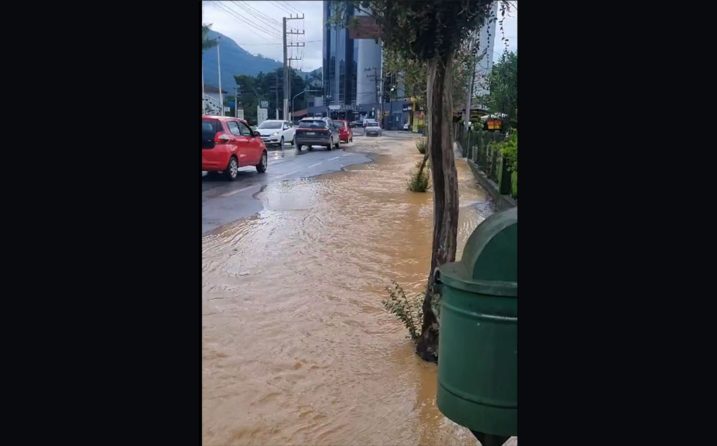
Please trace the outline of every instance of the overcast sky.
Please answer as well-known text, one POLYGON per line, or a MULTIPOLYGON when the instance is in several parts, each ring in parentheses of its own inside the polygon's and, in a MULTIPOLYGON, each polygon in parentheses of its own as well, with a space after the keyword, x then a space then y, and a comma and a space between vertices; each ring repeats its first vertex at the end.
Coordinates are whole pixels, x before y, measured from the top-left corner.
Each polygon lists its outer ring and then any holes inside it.
MULTIPOLYGON (((203 23, 212 25, 212 29, 231 38, 241 47, 253 54, 259 54, 279 61, 283 61, 282 36, 282 17, 296 16, 298 11, 304 15, 304 20, 288 20, 287 28, 305 31, 305 35, 293 36, 288 41, 305 42, 305 48, 291 48, 290 57, 302 57, 303 60, 292 62, 292 66, 307 71, 319 68, 322 63, 322 51, 323 1, 203 1, 203 23)), ((509 50, 517 51, 517 11, 513 10, 504 21, 504 36, 509 39, 509 50)), ((500 39, 501 33, 498 26, 496 32, 498 37, 494 49, 494 58, 496 62, 506 47, 500 39)))

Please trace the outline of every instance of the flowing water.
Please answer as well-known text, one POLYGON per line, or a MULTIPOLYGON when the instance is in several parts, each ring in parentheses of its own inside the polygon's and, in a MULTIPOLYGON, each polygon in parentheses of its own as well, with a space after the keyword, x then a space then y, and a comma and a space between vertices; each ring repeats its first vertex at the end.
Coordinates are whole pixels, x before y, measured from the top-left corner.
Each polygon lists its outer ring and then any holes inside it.
MULTIPOLYGON (((363 138, 348 149, 371 153, 375 163, 347 167, 344 172, 271 184, 255 196, 265 207, 258 215, 231 224, 203 237, 203 290, 202 294, 203 352, 202 416, 204 445, 477 445, 471 432, 443 417, 435 405, 436 365, 420 361, 404 326, 383 308, 381 301, 388 296, 386 288, 394 279, 409 293, 418 293, 424 288, 429 266, 432 228, 432 193, 413 193, 406 190, 409 173, 422 156, 415 149, 413 136, 363 138)), ((485 192, 477 186, 463 159, 457 160, 460 188, 459 253, 473 229, 493 211, 485 192)))

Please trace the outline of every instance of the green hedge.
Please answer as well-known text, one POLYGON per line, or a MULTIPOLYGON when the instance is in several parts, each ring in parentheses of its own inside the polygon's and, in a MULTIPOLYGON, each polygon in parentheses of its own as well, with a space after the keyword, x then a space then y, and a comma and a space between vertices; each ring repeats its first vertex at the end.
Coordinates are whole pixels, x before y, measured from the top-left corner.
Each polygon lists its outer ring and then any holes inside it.
POLYGON ((516 199, 518 195, 517 191, 518 171, 518 132, 514 132, 501 142, 495 144, 504 160, 508 164, 507 168, 511 175, 511 196, 516 199))

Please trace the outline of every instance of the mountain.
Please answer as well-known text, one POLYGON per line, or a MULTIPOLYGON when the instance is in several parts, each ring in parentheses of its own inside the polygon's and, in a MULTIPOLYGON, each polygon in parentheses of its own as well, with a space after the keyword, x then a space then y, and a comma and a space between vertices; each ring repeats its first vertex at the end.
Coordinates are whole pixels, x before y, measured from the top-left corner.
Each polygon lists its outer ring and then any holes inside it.
MULTIPOLYGON (((219 41, 222 77, 221 76, 222 89, 227 92, 232 93, 235 87, 234 75, 256 75, 260 72, 266 73, 283 66, 281 62, 269 58, 253 55, 239 46, 234 40, 220 33, 210 30, 208 36, 211 40, 220 37, 219 41)), ((205 85, 218 86, 217 65, 217 48, 213 47, 204 51, 202 55, 202 65, 205 85)), ((307 77, 311 72, 299 72, 303 77, 307 77)))
POLYGON ((320 77, 321 77, 322 71, 322 67, 320 67, 308 72, 302 72, 303 76, 303 77, 305 80, 309 78, 311 75, 315 74, 320 77))

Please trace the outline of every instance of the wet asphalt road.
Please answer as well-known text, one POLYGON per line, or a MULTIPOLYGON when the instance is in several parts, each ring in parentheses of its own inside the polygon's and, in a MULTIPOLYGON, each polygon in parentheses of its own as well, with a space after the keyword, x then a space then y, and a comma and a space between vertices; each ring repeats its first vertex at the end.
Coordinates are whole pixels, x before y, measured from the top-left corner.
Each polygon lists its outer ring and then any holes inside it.
MULTIPOLYGON (((354 135, 353 143, 341 144, 341 149, 328 151, 324 148, 315 147, 311 152, 305 148, 298 154, 293 146, 286 144, 284 150, 270 150, 268 170, 263 174, 259 174, 253 166, 241 168, 237 179, 232 182, 202 173, 202 233, 205 234, 233 221, 253 215, 263 209, 262 202, 253 197, 267 185, 279 182, 310 177, 332 172, 336 172, 349 165, 371 162, 373 160, 366 154, 360 152, 363 138, 378 138, 356 135, 360 129, 354 135)), ((394 137, 410 137, 411 133, 385 131, 380 139, 394 137)))

